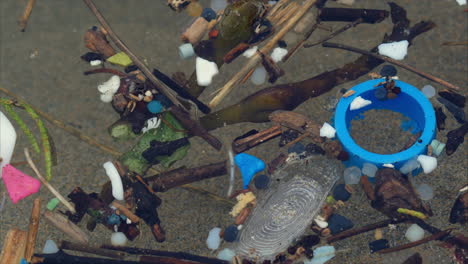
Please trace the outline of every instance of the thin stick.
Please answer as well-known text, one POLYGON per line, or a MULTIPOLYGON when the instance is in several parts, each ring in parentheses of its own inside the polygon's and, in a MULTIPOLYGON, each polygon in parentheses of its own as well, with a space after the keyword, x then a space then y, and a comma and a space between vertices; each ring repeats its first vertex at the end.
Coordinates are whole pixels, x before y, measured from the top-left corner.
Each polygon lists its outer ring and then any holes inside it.
POLYGON ((76 243, 68 241, 61 241, 59 248, 62 249, 88 253, 101 256, 118 259, 123 259, 127 254, 106 249, 98 248, 100 247, 89 246, 85 244, 76 243))
POLYGON ((402 219, 395 221, 391 219, 387 219, 387 220, 382 221, 364 226, 359 228, 356 228, 341 232, 339 234, 331 236, 332 237, 327 238, 327 243, 331 243, 345 239, 362 233, 370 231, 375 229, 384 227, 389 225, 390 224, 397 224, 407 220, 406 219, 402 219))
POLYGON ((281 60, 284 62, 285 62, 296 53, 299 48, 303 46, 304 42, 308 40, 308 39, 317 28, 318 28, 319 24, 317 23, 315 23, 305 34, 303 39, 297 43, 294 47, 289 50, 287 55, 281 60))
POLYGON ((140 218, 134 214, 128 209, 123 205, 115 201, 114 201, 110 204, 119 210, 124 215, 132 221, 132 223, 138 223, 140 220, 140 218))
POLYGON ((274 6, 269 12, 268 15, 269 17, 273 17, 278 10, 282 7, 288 2, 290 1, 288 0, 281 0, 277 2, 274 6))
POLYGON ((356 26, 362 22, 363 20, 362 18, 358 18, 358 19, 352 22, 333 32, 331 34, 324 38, 316 42, 307 44, 304 44, 304 48, 309 48, 322 43, 333 38, 341 33, 342 33, 351 28, 356 26))
POLYGON ((40 216, 41 200, 40 198, 36 198, 33 203, 33 206, 31 214, 29 226, 28 230, 26 247, 24 257, 25 258, 27 262, 31 262, 32 256, 33 256, 36 243, 36 240, 39 226, 40 216))
MULTIPOLYGON (((261 61, 261 57, 257 54, 250 58, 250 59, 244 67, 227 82, 216 96, 210 101, 209 105, 210 109, 216 107, 245 75, 261 61)), ((284 36, 299 20, 316 2, 318 0, 306 0, 298 11, 275 36, 273 36, 269 42, 259 50, 264 54, 269 53, 284 36)))
POLYGON ((395 252, 410 248, 429 242, 433 240, 437 240, 449 234, 451 234, 450 233, 452 229, 447 229, 447 230, 440 232, 420 240, 402 245, 377 251, 379 254, 383 254, 395 252))
POLYGON ((56 197, 74 214, 76 211, 73 205, 68 202, 54 187, 50 185, 50 183, 46 181, 40 173, 30 156, 29 152, 27 148, 25 148, 24 151, 26 159, 30 167, 32 168, 36 175, 39 179, 54 195, 56 197))
POLYGON ((376 58, 393 64, 406 69, 423 77, 447 87, 447 88, 459 91, 460 87, 447 82, 439 78, 421 71, 411 66, 402 63, 393 59, 383 56, 364 50, 353 47, 346 45, 336 43, 324 42, 321 46, 326 47, 337 48, 346 50, 359 53, 364 55, 371 56, 376 58))
POLYGON ((468 41, 449 41, 451 42, 446 42, 442 43, 442 45, 447 46, 453 46, 468 45, 468 41))
POLYGON ((20 27, 20 29, 23 33, 25 31, 30 15, 32 12, 32 10, 36 1, 37 0, 29 0, 23 12, 23 13, 18 22, 20 27))
POLYGON ((43 214, 43 217, 53 225, 61 231, 77 242, 85 244, 89 243, 89 239, 88 235, 75 224, 69 220, 64 216, 60 214, 54 213, 50 211, 46 210, 43 214))

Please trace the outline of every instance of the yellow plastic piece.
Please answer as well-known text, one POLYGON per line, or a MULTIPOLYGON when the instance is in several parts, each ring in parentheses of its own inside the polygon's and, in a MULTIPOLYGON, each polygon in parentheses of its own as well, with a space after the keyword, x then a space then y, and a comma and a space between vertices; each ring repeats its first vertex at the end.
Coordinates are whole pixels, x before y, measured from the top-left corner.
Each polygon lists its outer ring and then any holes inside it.
POLYGON ((427 219, 428 217, 424 214, 420 212, 404 208, 398 208, 397 211, 399 213, 405 214, 419 218, 423 220, 427 219))
POLYGON ((107 59, 107 62, 117 65, 121 66, 126 67, 132 64, 132 61, 128 55, 124 52, 119 52, 112 56, 107 59))
POLYGON ((251 192, 246 192, 248 193, 243 193, 239 194, 236 198, 238 202, 237 203, 233 208, 231 212, 230 211, 230 215, 234 217, 238 215, 243 208, 244 208, 250 203, 256 200, 256 199, 255 195, 251 192))

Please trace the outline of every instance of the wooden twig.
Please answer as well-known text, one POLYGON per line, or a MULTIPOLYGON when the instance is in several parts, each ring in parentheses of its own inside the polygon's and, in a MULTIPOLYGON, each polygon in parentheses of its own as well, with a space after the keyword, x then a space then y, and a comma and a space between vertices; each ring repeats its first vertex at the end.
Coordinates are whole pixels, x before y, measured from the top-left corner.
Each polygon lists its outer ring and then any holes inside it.
POLYGON ((73 213, 77 213, 73 205, 68 202, 56 189, 52 186, 50 184, 40 173, 36 166, 32 160, 29 154, 29 152, 27 148, 25 148, 24 151, 26 159, 30 167, 32 168, 36 175, 39 179, 52 193, 56 197, 73 213))
POLYGON ((51 212, 52 211, 45 211, 43 214, 44 218, 57 228, 74 240, 79 243, 87 244, 89 240, 89 238, 87 234, 83 231, 76 225, 70 221, 65 217, 59 214, 51 212))
POLYGON ((140 220, 140 218, 133 213, 123 205, 117 202, 118 201, 114 201, 110 204, 116 208, 124 215, 132 221, 132 223, 138 223, 140 220))
POLYGON ((327 243, 331 243, 345 239, 366 232, 379 228, 385 227, 389 225, 390 224, 397 224, 406 221, 406 219, 400 219, 396 221, 395 221, 391 219, 387 219, 376 223, 371 224, 358 228, 356 228, 344 231, 332 236, 328 238, 327 239, 327 243))
POLYGON ((358 18, 358 19, 352 22, 333 32, 331 34, 324 38, 316 42, 307 44, 303 44, 304 48, 309 48, 317 45, 329 40, 342 33, 349 29, 354 27, 361 23, 362 23, 363 19, 362 18, 358 18))
POLYGON ((395 252, 414 247, 431 241, 436 240, 445 236, 449 235, 452 229, 447 229, 447 230, 439 232, 435 234, 417 241, 398 246, 381 250, 377 251, 379 254, 383 254, 395 252))
POLYGON ((36 198, 35 200, 34 198, 33 206, 30 218, 30 220, 27 237, 27 242, 24 257, 26 261, 30 262, 34 253, 39 225, 40 218, 41 200, 40 198, 36 198))
POLYGON ((107 73, 116 75, 124 78, 129 76, 129 75, 125 73, 115 69, 109 68, 97 68, 99 69, 88 70, 90 71, 86 71, 82 74, 87 75, 101 73, 107 73))
POLYGON ((243 152, 257 145, 267 141, 281 134, 282 133, 280 125, 276 125, 272 127, 261 131, 253 135, 237 140, 232 143, 232 147, 235 153, 238 153, 243 152))
POLYGON ((29 18, 32 12, 32 10, 36 1, 37 0, 29 0, 23 12, 23 13, 18 22, 20 27, 20 29, 23 33, 25 31, 29 18))
POLYGON ((432 75, 421 71, 411 66, 402 63, 396 60, 371 52, 342 44, 326 42, 322 43, 323 48, 324 47, 338 48, 358 53, 365 55, 374 57, 376 58, 393 64, 406 69, 421 76, 430 80, 438 83, 450 89, 456 90, 460 90, 460 87, 459 87, 432 75))
POLYGON ((457 46, 468 45, 468 41, 449 41, 451 42, 446 42, 442 43, 442 45, 447 46, 457 46))
MULTIPOLYGON (((244 76, 261 61, 261 57, 256 53, 247 63, 244 67, 228 81, 214 98, 210 101, 209 106, 212 108, 216 107, 244 76)), ((277 34, 271 38, 269 42, 263 47, 259 50, 264 54, 269 53, 284 36, 299 20, 315 3, 318 0, 306 0, 296 14, 289 20, 287 22, 285 26, 279 30, 277 34)))
POLYGON ((103 256, 116 259, 123 259, 127 254, 110 250, 104 249, 98 247, 90 246, 84 244, 80 244, 72 242, 66 241, 61 241, 59 248, 62 249, 75 251, 89 253, 91 254, 103 256))
POLYGON ((290 1, 288 0, 281 0, 279 1, 278 1, 268 13, 269 14, 267 14, 270 18, 274 16, 277 11, 282 7, 290 1))
POLYGON ((319 24, 317 23, 315 23, 305 34, 302 40, 297 43, 294 47, 289 50, 287 55, 281 60, 284 62, 285 62, 296 53, 299 48, 303 46, 304 42, 308 40, 308 39, 317 28, 318 28, 319 24))
POLYGON ((16 228, 14 228, 9 230, 5 238, 2 250, 0 254, 0 264, 6 264, 19 263, 24 256, 25 249, 27 242, 27 232, 16 228))

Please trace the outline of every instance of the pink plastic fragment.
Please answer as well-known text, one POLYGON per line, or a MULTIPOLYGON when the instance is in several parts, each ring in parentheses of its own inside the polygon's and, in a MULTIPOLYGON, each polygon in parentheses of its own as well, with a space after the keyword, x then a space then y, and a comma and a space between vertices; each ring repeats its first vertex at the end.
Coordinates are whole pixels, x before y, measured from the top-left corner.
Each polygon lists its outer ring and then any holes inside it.
POLYGON ((6 164, 2 169, 3 180, 10 197, 13 203, 15 204, 22 199, 26 197, 39 191, 41 185, 40 181, 27 175, 15 168, 9 164, 6 164))

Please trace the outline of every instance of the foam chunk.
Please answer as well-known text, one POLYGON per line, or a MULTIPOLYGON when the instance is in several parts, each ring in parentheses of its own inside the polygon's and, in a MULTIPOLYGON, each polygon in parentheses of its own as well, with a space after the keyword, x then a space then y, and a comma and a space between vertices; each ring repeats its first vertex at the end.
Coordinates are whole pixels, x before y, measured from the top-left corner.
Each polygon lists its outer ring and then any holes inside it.
POLYGON ((424 237, 424 231, 421 227, 416 224, 412 224, 407 230, 405 234, 405 236, 410 242, 414 242, 420 240, 424 237))
POLYGON ((219 246, 221 242, 220 234, 221 230, 221 228, 216 227, 210 230, 210 231, 206 242, 209 249, 214 250, 218 249, 219 246))
POLYGON ((218 67, 217 66, 215 62, 212 62, 199 57, 197 57, 196 62, 196 68, 197 84, 201 86, 207 86, 211 84, 212 82, 213 77, 219 73, 218 67))
POLYGON ((428 174, 432 172, 437 166, 437 159, 434 157, 429 156, 425 155, 419 155, 417 159, 417 160, 421 165, 421 166, 423 169, 424 173, 428 174))
POLYGON ((289 50, 282 48, 278 47, 274 49, 271 55, 272 60, 276 63, 279 62, 287 55, 288 51, 289 50))
POLYGON ((242 55, 245 57, 249 58, 256 54, 257 50, 258 50, 258 46, 254 46, 244 51, 244 53, 242 55))
POLYGON ((372 102, 361 97, 362 96, 357 96, 351 103, 350 106, 350 110, 356 110, 364 107, 371 104, 372 102))
POLYGON ((336 130, 330 124, 326 122, 325 121, 320 130, 320 135, 321 137, 325 137, 330 138, 330 139, 335 137, 336 130))
POLYGON ((111 236, 111 244, 114 246, 125 246, 126 242, 127 242, 127 238, 123 232, 114 232, 111 236))
POLYGON ((406 40, 402 40, 402 41, 387 43, 379 44, 378 49, 379 54, 390 57, 391 58, 397 60, 403 60, 404 58, 407 54, 407 49, 410 43, 406 40))
POLYGON ((22 199, 26 197, 39 191, 41 185, 40 181, 27 175, 15 168, 9 164, 7 164, 2 168, 3 174, 3 180, 10 197, 13 203, 15 204, 22 199))
POLYGON ((262 85, 266 80, 267 74, 266 69, 262 66, 258 66, 254 71, 250 79, 253 84, 258 85, 262 85))
POLYGON ((109 161, 109 162, 104 163, 103 166, 105 170, 107 175, 110 179, 112 187, 112 194, 115 199, 120 200, 124 200, 124 193, 122 181, 120 176, 118 172, 113 163, 109 161))
POLYGON ((13 126, 6 116, 0 111, 0 156, 2 159, 0 162, 0 179, 2 176, 2 172, 1 168, 10 162, 14 149, 16 141, 17 135, 15 130, 13 126))

